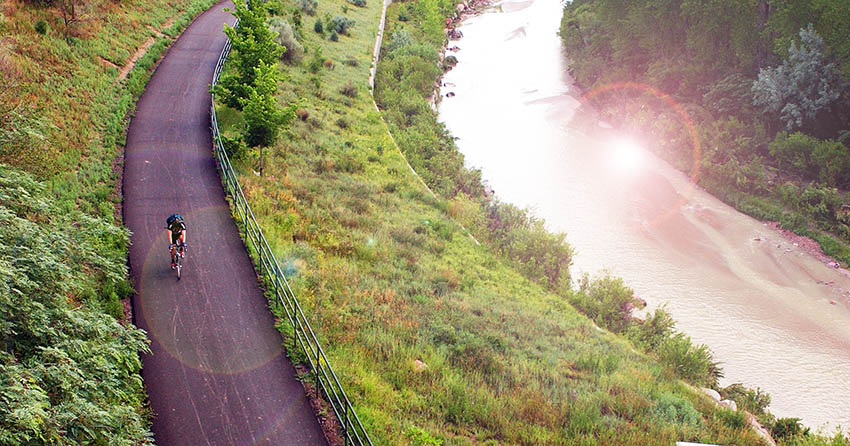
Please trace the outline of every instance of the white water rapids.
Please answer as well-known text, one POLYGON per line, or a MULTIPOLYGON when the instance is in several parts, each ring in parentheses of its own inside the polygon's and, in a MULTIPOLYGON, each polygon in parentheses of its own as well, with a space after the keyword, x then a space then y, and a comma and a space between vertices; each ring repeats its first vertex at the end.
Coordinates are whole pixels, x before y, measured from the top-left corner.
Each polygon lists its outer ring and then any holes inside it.
POLYGON ((576 90, 568 76, 557 32, 562 9, 558 0, 503 2, 485 13, 469 19, 459 28, 465 36, 448 44, 460 47, 454 54, 460 63, 443 78, 440 118, 456 138, 469 166, 479 168, 500 199, 535 210, 551 230, 564 232, 577 253, 572 271, 574 279, 582 272, 596 273, 604 267, 625 280, 652 308, 664 303, 678 323, 676 328, 710 347, 726 373, 721 385, 738 382, 765 390, 772 396, 771 411, 779 417, 799 417, 810 427, 850 427, 850 280, 846 271, 831 268, 768 227, 692 187, 689 178, 643 150, 639 167, 622 162, 624 157, 609 146, 606 128, 578 131, 571 118, 582 118, 576 90))

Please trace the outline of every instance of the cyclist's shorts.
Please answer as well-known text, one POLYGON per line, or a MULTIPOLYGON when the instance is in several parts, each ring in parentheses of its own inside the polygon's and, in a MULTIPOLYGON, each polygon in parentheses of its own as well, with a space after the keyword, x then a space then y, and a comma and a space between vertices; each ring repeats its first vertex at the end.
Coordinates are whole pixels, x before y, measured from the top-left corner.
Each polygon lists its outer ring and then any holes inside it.
POLYGON ((182 231, 170 231, 171 233, 171 243, 174 244, 178 243, 182 231))

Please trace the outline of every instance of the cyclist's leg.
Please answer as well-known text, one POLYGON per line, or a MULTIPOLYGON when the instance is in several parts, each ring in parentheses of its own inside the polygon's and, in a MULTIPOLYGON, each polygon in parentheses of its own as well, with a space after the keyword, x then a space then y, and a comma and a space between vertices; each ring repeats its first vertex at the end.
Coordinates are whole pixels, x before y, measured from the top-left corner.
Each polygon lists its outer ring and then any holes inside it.
POLYGON ((175 267, 177 250, 177 246, 176 246, 178 239, 179 239, 174 232, 175 231, 170 231, 171 251, 171 265, 173 269, 175 267))

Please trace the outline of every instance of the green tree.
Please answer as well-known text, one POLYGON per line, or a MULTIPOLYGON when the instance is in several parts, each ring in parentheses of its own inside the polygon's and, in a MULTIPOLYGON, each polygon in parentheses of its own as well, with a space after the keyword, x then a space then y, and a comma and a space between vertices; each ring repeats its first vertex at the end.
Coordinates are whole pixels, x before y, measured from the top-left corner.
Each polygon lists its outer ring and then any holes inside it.
POLYGON ((761 107, 765 112, 777 117, 789 131, 800 128, 814 120, 819 113, 829 111, 830 107, 841 97, 842 84, 834 63, 828 63, 825 56, 823 39, 810 26, 799 31, 800 43, 791 42, 788 57, 782 64, 774 68, 762 69, 753 85, 754 105, 761 107))
POLYGON ((256 69, 263 60, 270 61, 279 60, 285 49, 275 41, 275 35, 266 24, 268 13, 262 1, 253 1, 247 6, 241 2, 235 2, 233 13, 239 20, 238 28, 225 25, 224 31, 231 40, 233 51, 230 60, 230 65, 235 71, 223 74, 214 91, 226 105, 241 110, 244 105, 244 100, 249 98, 251 86, 255 83, 256 69))
POLYGON ((289 125, 295 117, 295 105, 284 108, 279 106, 274 96, 277 89, 277 84, 281 77, 274 64, 266 63, 261 60, 255 71, 254 81, 248 88, 248 99, 241 99, 246 125, 244 139, 249 146, 258 147, 266 147, 274 144, 282 128, 289 125))

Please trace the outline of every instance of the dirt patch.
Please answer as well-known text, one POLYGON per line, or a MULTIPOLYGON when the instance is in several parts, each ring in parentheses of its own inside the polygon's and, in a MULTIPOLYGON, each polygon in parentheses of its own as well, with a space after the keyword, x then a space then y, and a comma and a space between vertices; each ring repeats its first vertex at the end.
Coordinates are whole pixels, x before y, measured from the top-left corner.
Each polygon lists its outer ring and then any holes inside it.
POLYGON ((105 66, 114 67, 112 68, 120 69, 121 67, 108 60, 104 58, 100 58, 101 64, 105 66))
POLYGON ((135 65, 138 60, 145 55, 148 50, 152 47, 156 40, 156 37, 149 37, 136 51, 133 55, 128 62, 120 72, 117 78, 119 82, 125 79, 126 77, 135 65))
MULTIPOLYGON (((119 82, 125 79, 129 73, 133 68, 138 60, 145 55, 147 51, 151 48, 156 41, 156 37, 166 37, 161 31, 148 27, 156 36, 148 38, 136 51, 127 63, 121 70, 117 79, 119 82)), ((170 28, 176 21, 179 16, 179 14, 168 19, 162 26, 163 29, 170 28)))
POLYGON ((169 28, 176 22, 178 15, 175 15, 169 19, 162 25, 162 29, 167 29, 169 28))

